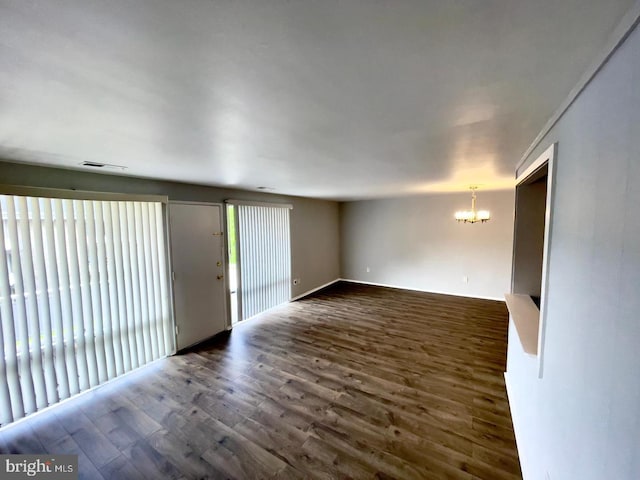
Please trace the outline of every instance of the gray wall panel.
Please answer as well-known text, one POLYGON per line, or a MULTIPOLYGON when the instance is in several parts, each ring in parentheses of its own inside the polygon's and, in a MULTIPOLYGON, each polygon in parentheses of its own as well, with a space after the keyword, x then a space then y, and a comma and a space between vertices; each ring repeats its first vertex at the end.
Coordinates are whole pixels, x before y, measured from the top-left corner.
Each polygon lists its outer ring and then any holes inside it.
POLYGON ((559 479, 579 478, 585 480, 640 478, 640 356, 638 346, 640 339, 640 222, 640 70, 640 32, 637 28, 627 39, 530 156, 521 170, 553 142, 558 142, 556 188, 553 203, 553 232, 549 248, 550 260, 543 378, 538 380, 536 359, 524 356, 512 331, 510 338, 507 379, 514 421, 525 479, 559 479))

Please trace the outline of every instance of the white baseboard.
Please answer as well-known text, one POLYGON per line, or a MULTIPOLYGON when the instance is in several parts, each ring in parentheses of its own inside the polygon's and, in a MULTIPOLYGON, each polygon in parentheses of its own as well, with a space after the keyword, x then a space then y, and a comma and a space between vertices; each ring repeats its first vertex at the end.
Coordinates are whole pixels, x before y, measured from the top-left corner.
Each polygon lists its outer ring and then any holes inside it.
POLYGON ((505 385, 506 389, 509 408, 516 442, 516 447, 520 461, 521 467, 521 473, 524 479, 525 474, 522 466, 522 461, 521 436, 518 434, 520 425, 519 418, 514 410, 514 406, 512 392, 512 387, 510 385, 508 372, 504 372, 505 385))
POLYGON ((421 289, 410 287, 396 285, 371 282, 364 281, 351 279, 341 278, 340 281, 362 284, 367 285, 391 288, 413 291, 428 293, 463 297, 470 298, 505 302, 505 298, 501 297, 474 296, 448 292, 421 289))
POLYGON ((510 412, 512 419, 512 423, 514 423, 514 431, 515 429, 515 423, 514 419, 515 415, 514 415, 512 398, 508 372, 504 372, 505 386, 510 412))
POLYGON ((305 297, 311 294, 327 287, 341 280, 342 279, 338 278, 334 280, 322 285, 308 291, 291 299, 290 302, 295 301, 305 297))

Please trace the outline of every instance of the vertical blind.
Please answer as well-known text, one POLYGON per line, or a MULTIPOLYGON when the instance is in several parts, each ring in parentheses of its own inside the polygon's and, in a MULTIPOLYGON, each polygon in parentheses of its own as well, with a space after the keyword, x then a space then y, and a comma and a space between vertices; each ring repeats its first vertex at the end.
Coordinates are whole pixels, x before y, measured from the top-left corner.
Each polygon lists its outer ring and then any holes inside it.
POLYGON ((0 317, 0 421, 3 425, 88 389, 167 354, 173 350, 162 207, 160 202, 84 200, 0 195, 0 317))
POLYGON ((289 208, 246 205, 238 205, 238 240, 240 256, 240 301, 241 318, 246 319, 290 299, 291 274, 289 208))

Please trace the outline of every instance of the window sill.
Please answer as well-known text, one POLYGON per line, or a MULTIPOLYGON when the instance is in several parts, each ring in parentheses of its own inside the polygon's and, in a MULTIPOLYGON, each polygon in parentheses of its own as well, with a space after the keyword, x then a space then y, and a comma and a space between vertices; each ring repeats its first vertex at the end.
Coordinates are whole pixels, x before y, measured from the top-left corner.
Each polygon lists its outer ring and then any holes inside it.
POLYGON ((525 352, 531 355, 537 356, 538 352, 538 340, 540 311, 529 295, 519 294, 505 294, 506 304, 517 331, 520 341, 525 352))

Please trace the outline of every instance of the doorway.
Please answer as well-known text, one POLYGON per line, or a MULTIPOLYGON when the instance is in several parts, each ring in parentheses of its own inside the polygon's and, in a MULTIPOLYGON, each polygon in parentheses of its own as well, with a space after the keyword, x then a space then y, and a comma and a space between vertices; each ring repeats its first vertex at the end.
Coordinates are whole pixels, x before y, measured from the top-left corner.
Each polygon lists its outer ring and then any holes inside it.
POLYGON ((218 204, 178 203, 171 202, 169 206, 173 289, 176 330, 176 343, 179 350, 200 342, 222 331, 227 328, 225 270, 224 260, 225 256, 222 214, 222 206, 218 204))

